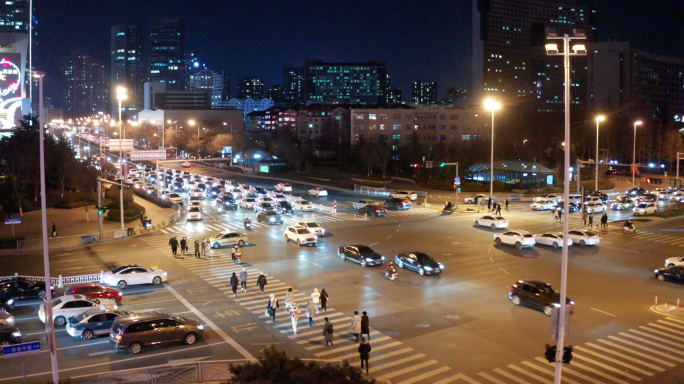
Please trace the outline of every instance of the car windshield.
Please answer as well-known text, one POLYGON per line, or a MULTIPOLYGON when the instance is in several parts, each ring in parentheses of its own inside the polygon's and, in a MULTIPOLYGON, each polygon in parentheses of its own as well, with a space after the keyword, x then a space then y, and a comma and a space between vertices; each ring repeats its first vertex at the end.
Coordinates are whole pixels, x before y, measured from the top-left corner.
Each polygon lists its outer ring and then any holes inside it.
POLYGON ((115 268, 111 271, 116 274, 117 273, 123 270, 128 268, 128 266, 120 266, 115 268))
POLYGON ((277 213, 273 211, 269 211, 265 213, 267 214, 265 215, 272 216, 277 216, 277 213))
POLYGON ((639 203, 638 208, 646 208, 647 206, 647 204, 640 204, 639 203))
POLYGON ((523 237, 528 238, 532 238, 533 236, 532 234, 526 233, 527 234, 522 234, 523 237))
POLYGON ((176 320, 186 324, 188 323, 188 319, 180 316, 174 315, 172 315, 172 318, 176 319, 176 320))
POLYGON ((58 305, 62 302, 61 298, 57 298, 52 301, 52 306, 54 307, 58 305))
POLYGON ((429 255, 425 254, 416 254, 417 258, 420 263, 423 263, 431 261, 434 262, 434 258, 433 260, 429 255))
POLYGON ((365 256, 368 255, 375 253, 370 247, 366 246, 359 246, 357 248, 360 253, 365 256))
POLYGON ((302 205, 306 205, 310 204, 310 202, 302 200, 301 202, 300 200, 300 204, 302 205))
POLYGON ((539 287, 538 287, 541 292, 545 294, 559 293, 558 292, 558 291, 554 289, 549 285, 545 285, 547 286, 539 287))
POLYGON ((499 216, 495 218, 498 220, 506 220, 502 217, 499 216))
POLYGON ((172 198, 177 198, 181 196, 176 193, 173 193, 168 196, 172 198))
POLYGON ((245 198, 245 202, 255 202, 255 199, 251 198, 247 198, 246 200, 245 198))
POLYGON ((305 223, 308 227, 313 228, 311 227, 315 228, 320 227, 317 223, 313 222, 307 222, 305 223))
POLYGON ((307 229, 297 229, 297 233, 300 234, 310 234, 311 232, 307 229))
POLYGON ((86 312, 85 311, 80 313, 73 317, 79 322, 81 322, 82 321, 88 317, 86 312))
POLYGON ((188 211, 191 212, 200 212, 200 208, 198 207, 193 207, 195 206, 191 207, 190 207, 188 211))
POLYGON ((584 233, 588 236, 595 236, 597 235, 593 232, 587 231, 584 233))

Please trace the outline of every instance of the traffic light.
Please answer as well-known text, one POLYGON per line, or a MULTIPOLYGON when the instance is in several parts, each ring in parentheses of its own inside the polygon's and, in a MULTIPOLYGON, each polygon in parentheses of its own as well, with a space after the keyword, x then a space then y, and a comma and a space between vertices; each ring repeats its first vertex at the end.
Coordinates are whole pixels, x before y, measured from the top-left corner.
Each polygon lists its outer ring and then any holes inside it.
POLYGON ((563 352, 563 363, 566 364, 570 364, 570 362, 572 359, 572 355, 573 347, 571 346, 565 346, 563 352))
POLYGON ((106 211, 105 207, 101 207, 99 206, 97 207, 98 211, 98 215, 104 215, 106 211))
POLYGON ((461 187, 458 187, 458 192, 461 192, 461 187))
POLYGON ((552 346, 548 344, 545 345, 546 351, 544 355, 548 362, 551 363, 555 362, 556 350, 556 346, 552 346))
POLYGON ((446 163, 442 163, 441 162, 440 167, 445 167, 446 165, 446 163))
POLYGON ((645 179, 646 183, 650 184, 652 183, 652 179, 651 178, 647 178, 645 179))

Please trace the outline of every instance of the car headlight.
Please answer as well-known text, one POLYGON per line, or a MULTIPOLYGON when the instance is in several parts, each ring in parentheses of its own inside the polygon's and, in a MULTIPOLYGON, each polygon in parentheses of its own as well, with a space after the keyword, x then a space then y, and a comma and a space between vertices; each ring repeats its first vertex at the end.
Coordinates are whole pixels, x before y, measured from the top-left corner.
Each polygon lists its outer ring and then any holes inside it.
POLYGON ((50 287, 51 290, 54 290, 55 287, 52 285, 50 287))
POLYGON ((314 238, 316 241, 318 237, 315 235, 314 234, 314 238))
POLYGON ((204 326, 200 324, 197 326, 199 330, 203 330, 204 328, 204 326))
POLYGON ((269 219, 271 222, 275 221, 275 218, 271 218, 269 219))
POLYGON ((445 269, 444 265, 440 263, 438 264, 440 269, 442 270, 445 269))
POLYGON ((430 271, 434 268, 427 266, 426 266, 423 268, 427 271, 430 271))
POLYGON ((162 272, 162 275, 167 276, 168 274, 168 272, 162 272))
POLYGON ((366 262, 374 262, 374 259, 370 258, 366 258, 366 262))
POLYGON ((655 273, 659 273, 657 272, 660 270, 656 269, 654 271, 655 273))
POLYGON ((14 323, 14 318, 15 317, 11 316, 7 318, 8 323, 14 323))
POLYGON ((381 260, 385 261, 383 260, 385 260, 385 256, 381 256, 381 260))
POLYGON ((9 299, 6 304, 8 305, 12 305, 14 303, 14 299, 9 299))
POLYGON ((576 303, 574 301, 570 300, 570 303, 568 304, 573 305, 576 303))

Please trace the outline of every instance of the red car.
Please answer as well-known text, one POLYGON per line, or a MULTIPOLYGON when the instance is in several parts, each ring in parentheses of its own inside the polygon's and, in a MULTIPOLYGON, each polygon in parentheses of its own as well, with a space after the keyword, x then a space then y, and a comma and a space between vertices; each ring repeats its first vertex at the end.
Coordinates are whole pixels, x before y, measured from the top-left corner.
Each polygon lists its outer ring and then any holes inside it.
POLYGON ((191 167, 191 163, 189 162, 183 162, 182 164, 181 162, 181 167, 185 168, 189 168, 191 167))
POLYGON ((95 282, 89 283, 80 283, 69 286, 65 291, 65 295, 73 295, 78 294, 97 299, 107 299, 119 303, 122 301, 122 294, 120 290, 112 287, 107 287, 95 282))

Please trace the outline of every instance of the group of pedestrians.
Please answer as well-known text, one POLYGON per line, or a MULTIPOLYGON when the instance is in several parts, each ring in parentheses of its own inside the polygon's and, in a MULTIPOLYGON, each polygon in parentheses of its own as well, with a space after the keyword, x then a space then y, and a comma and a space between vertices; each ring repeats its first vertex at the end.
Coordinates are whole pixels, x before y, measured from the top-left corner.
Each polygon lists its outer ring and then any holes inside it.
MULTIPOLYGON (((241 290, 246 293, 247 291, 247 287, 246 282, 248 275, 246 268, 242 268, 239 274, 239 281, 238 276, 234 271, 232 274, 230 281, 231 286, 234 298, 236 296, 238 285, 238 280, 241 287, 241 290)), ((259 276, 263 276, 263 272, 262 274, 259 276)), ((265 283, 265 277, 263 281, 265 283)), ((263 293, 263 287, 262 289, 262 295, 263 293)))
MULTIPOLYGON (((486 199, 485 198, 486 202, 482 201, 478 201, 478 197, 476 195, 475 200, 476 205, 477 203, 477 212, 479 213, 482 206, 483 208, 485 203, 487 205, 487 209, 489 213, 493 213, 500 216, 502 209, 502 204, 495 201, 494 197, 490 197, 486 199)), ((505 198, 504 205, 505 212, 509 212, 509 200, 505 198)))
POLYGON ((358 311, 354 311, 354 316, 351 324, 350 331, 355 337, 355 342, 361 342, 357 350, 360 355, 361 365, 361 370, 365 369, 367 375, 369 368, 369 355, 371 348, 369 341, 371 339, 370 335, 369 318, 366 311, 362 312, 363 316, 359 316, 358 311), (362 336, 366 334, 367 339, 362 336))
MULTIPOLYGON (((178 248, 180 246, 181 255, 185 255, 189 254, 190 240, 184 235, 180 241, 178 241, 176 236, 173 236, 169 241, 169 245, 171 246, 172 252, 174 256, 177 256, 178 248)), ((209 239, 205 239, 201 241, 197 240, 194 241, 194 255, 196 258, 200 258, 203 256, 207 256, 209 251, 210 243, 209 239)))
MULTIPOLYGON (((594 217, 593 213, 587 213, 585 209, 582 212, 582 218, 583 226, 587 226, 591 229, 593 229, 594 221, 594 217)), ((605 228, 606 232, 608 229, 608 215, 604 212, 600 219, 600 224, 598 224, 599 230, 603 230, 605 228)))
MULTIPOLYGON (((305 314, 308 319, 308 326, 310 327, 314 326, 314 322, 313 317, 322 311, 327 313, 327 302, 329 298, 327 293, 324 288, 319 292, 317 288, 314 289, 306 303, 305 314)), ((290 316, 294 334, 297 334, 297 323, 299 319, 300 310, 295 300, 295 296, 292 288, 289 288, 285 296, 285 309, 290 316)), ((267 308, 267 312, 271 317, 273 322, 275 323, 275 311, 278 307, 278 300, 271 294, 267 308)), ((325 319, 326 323, 328 322, 327 316, 325 319)))

